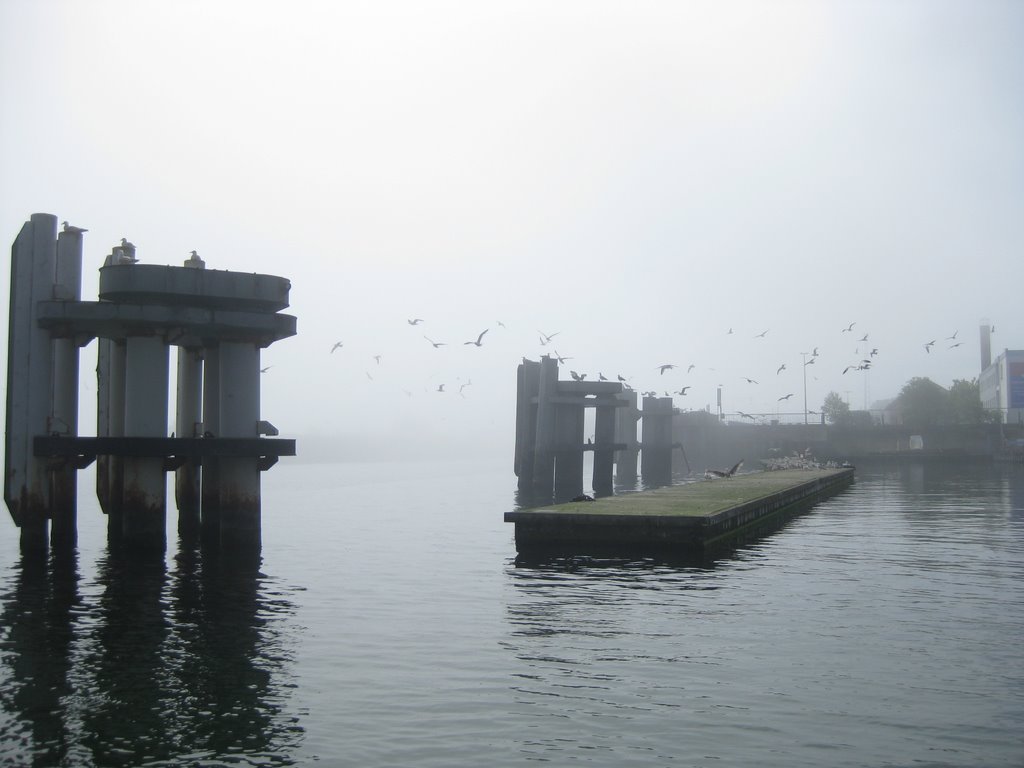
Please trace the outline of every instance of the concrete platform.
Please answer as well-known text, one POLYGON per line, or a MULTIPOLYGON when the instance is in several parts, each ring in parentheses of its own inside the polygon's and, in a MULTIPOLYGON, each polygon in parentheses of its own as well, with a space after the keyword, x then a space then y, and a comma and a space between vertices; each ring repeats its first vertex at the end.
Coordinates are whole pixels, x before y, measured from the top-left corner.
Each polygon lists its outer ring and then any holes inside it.
POLYGON ((759 472, 601 498, 591 502, 573 502, 505 513, 504 520, 515 524, 516 549, 521 555, 590 555, 698 553, 712 546, 726 545, 816 500, 837 492, 853 481, 853 468, 759 472))

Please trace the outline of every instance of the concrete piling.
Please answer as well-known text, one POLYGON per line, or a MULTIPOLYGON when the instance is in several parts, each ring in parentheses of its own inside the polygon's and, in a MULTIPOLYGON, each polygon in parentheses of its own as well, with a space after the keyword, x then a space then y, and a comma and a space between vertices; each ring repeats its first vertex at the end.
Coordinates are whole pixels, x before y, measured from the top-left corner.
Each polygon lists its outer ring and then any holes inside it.
POLYGON ((672 428, 673 406, 672 399, 665 397, 644 397, 641 418, 642 445, 641 456, 641 472, 644 483, 649 486, 670 484, 672 471, 672 428))
POLYGON ((294 440, 262 439, 277 430, 259 418, 260 349, 295 332, 295 318, 278 312, 288 306, 289 281, 275 276, 206 270, 195 252, 182 268, 140 264, 134 246, 125 243, 112 249, 100 271, 99 302, 81 301, 82 230, 66 226, 58 238, 55 215, 36 214, 23 226, 12 247, 4 498, 21 535, 23 553, 45 554, 50 537, 47 521, 52 518, 52 545, 62 549, 73 548, 76 538, 76 470, 96 460, 96 494, 107 519, 110 541, 132 550, 163 551, 166 546, 166 471, 175 471, 175 498, 179 508, 179 532, 187 539, 200 527, 219 545, 257 553, 260 545, 260 475, 282 455, 294 455, 294 440), (79 346, 98 338, 96 437, 78 436, 79 346), (169 346, 178 346, 175 433, 167 438, 169 346))

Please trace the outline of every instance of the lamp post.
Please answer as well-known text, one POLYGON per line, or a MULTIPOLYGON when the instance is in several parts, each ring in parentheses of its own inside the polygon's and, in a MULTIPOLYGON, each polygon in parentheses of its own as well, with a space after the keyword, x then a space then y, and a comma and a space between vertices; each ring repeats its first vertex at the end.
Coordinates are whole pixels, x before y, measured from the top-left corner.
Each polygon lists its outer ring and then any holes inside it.
POLYGON ((806 375, 807 357, 809 353, 801 352, 801 355, 803 359, 803 400, 804 422, 806 426, 808 423, 807 404, 807 394, 806 375))

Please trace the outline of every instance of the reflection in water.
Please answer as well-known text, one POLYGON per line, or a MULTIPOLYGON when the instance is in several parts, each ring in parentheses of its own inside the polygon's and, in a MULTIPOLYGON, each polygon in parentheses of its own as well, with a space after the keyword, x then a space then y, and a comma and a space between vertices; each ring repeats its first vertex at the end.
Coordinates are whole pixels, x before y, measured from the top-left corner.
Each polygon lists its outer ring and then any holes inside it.
POLYGON ((9 681, 0 693, 0 763, 32 765, 151 765, 292 764, 291 755, 304 731, 285 710, 293 652, 278 623, 294 614, 294 606, 252 562, 247 567, 196 551, 182 551, 170 573, 163 559, 135 558, 109 552, 96 567, 96 584, 81 584, 75 557, 37 564, 21 562, 14 592, 2 596, 0 662, 9 681))

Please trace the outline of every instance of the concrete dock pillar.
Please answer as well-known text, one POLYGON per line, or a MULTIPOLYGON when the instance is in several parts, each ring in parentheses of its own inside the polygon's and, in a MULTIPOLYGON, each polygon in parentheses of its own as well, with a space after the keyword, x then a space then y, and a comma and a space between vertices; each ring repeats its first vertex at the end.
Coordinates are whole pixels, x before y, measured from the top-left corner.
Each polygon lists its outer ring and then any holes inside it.
MULTIPOLYGON (((125 349, 125 342, 112 339, 99 338, 97 352, 97 423, 96 432, 98 437, 124 437, 125 349)), ((103 512, 107 515, 108 539, 120 540, 122 528, 122 509, 124 470, 124 460, 122 456, 101 454, 96 458, 96 494, 103 512)))
MULTIPOLYGON (((52 343, 53 365, 53 390, 49 434, 73 437, 78 436, 78 419, 79 347, 76 337, 55 337, 52 343)), ((51 546, 69 551, 77 544, 77 467, 71 462, 67 461, 52 470, 51 487, 51 546)), ((81 297, 82 251, 82 232, 75 230, 60 232, 57 242, 55 278, 53 298, 60 301, 79 301, 81 297)))
MULTIPOLYGON (((169 348, 161 335, 144 336, 129 336, 126 341, 125 360, 124 432, 126 437, 167 437, 168 405, 169 348)), ((166 549, 166 481, 163 457, 127 456, 124 461, 123 518, 122 530, 125 542, 134 548, 166 549)))
POLYGON ((563 395, 562 398, 578 400, 578 404, 558 403, 555 407, 555 435, 554 440, 556 461, 554 482, 555 500, 560 501, 571 499, 583 493, 583 484, 584 400, 583 396, 571 397, 563 395))
POLYGON ((533 468, 533 491, 539 498, 551 498, 554 482, 555 446, 555 404, 552 400, 557 396, 558 384, 558 362, 553 358, 545 357, 540 360, 540 372, 538 383, 536 418, 534 463, 533 468))
POLYGON ((616 452, 615 465, 615 479, 618 484, 631 486, 638 480, 637 467, 639 453, 639 443, 637 439, 637 423, 640 417, 640 412, 637 406, 637 392, 630 390, 617 395, 618 399, 625 401, 626 405, 616 409, 615 416, 615 443, 627 446, 616 452))
MULTIPOLYGON (((203 460, 201 475, 201 530, 203 540, 208 543, 218 543, 220 538, 220 503, 219 458, 215 456, 206 456, 203 460)), ((203 357, 202 409, 203 420, 202 424, 203 436, 217 437, 220 431, 220 370, 219 347, 213 346, 204 348, 203 357)))
MULTIPOLYGON (((175 435, 180 438, 200 437, 202 393, 202 365, 201 350, 181 346, 177 351, 177 374, 175 435)), ((178 535, 189 537, 197 535, 200 527, 201 492, 199 463, 194 459, 190 458, 175 470, 175 501, 178 512, 178 535)))
MULTIPOLYGON (((254 343, 222 341, 219 348, 220 410, 220 438, 257 438, 259 434, 260 408, 260 348, 254 343)), ((222 543, 230 543, 234 548, 244 547, 259 548, 261 536, 260 468, 258 457, 222 457, 219 462, 220 508, 220 537, 222 543)))
POLYGON ((672 454, 672 419, 673 407, 671 398, 644 397, 641 421, 642 436, 641 467, 642 480, 646 486, 671 484, 672 454))
POLYGON ((537 406, 534 401, 538 394, 541 364, 524 359, 517 369, 517 386, 514 470, 517 477, 519 491, 530 491, 533 486, 533 471, 534 467, 537 419, 537 406))
POLYGON ((595 426, 593 470, 592 485, 595 495, 602 496, 611 495, 613 491, 614 449, 616 426, 616 414, 617 408, 606 406, 597 406, 595 416, 595 426))
POLYGON ((4 496, 15 523, 19 526, 21 550, 25 555, 38 556, 45 555, 48 543, 49 473, 46 460, 35 456, 33 450, 34 435, 46 434, 51 408, 52 354, 50 334, 36 324, 35 311, 38 302, 51 299, 55 279, 57 218, 48 214, 33 214, 20 231, 12 247, 9 341, 7 379, 7 420, 5 432, 5 473, 4 496))

